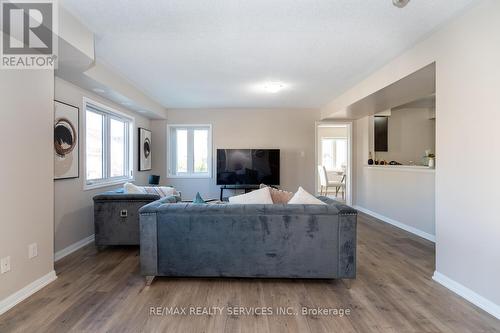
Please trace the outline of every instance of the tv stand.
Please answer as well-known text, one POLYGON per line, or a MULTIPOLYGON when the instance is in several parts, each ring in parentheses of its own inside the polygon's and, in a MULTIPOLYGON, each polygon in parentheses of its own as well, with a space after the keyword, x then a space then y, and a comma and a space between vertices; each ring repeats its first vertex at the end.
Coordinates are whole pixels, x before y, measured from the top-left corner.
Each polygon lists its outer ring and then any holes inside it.
POLYGON ((220 190, 220 199, 222 202, 223 198, 223 191, 228 189, 229 190, 244 190, 245 193, 252 192, 250 191, 258 189, 261 187, 258 185, 221 185, 220 190))

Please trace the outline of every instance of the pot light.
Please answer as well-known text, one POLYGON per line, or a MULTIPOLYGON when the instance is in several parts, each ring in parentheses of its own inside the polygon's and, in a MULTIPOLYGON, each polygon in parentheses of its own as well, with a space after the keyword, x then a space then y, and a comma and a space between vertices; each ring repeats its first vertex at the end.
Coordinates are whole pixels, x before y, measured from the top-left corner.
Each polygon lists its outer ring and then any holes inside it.
POLYGON ((282 90, 286 87, 284 83, 276 81, 272 81, 268 82, 265 82, 262 86, 263 90, 269 93, 277 93, 282 90))
POLYGON ((394 6, 399 7, 397 8, 402 8, 404 7, 408 4, 410 0, 392 0, 394 6))

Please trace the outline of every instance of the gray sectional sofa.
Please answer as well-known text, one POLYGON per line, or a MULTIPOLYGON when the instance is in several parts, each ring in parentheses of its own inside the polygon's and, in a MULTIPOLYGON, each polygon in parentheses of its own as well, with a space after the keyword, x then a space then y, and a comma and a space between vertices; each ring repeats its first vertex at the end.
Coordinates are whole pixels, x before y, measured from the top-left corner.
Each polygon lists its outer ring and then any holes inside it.
POLYGON ((357 211, 336 201, 323 197, 318 197, 328 205, 255 205, 171 203, 167 197, 140 208, 140 252, 141 272, 150 284, 155 276, 186 277, 230 277, 352 279, 356 277, 356 237, 357 211))
MULTIPOLYGON (((123 189, 119 189, 100 194, 93 197, 94 207, 95 245, 100 249, 106 246, 115 245, 139 245, 139 209, 143 206, 152 202, 159 200, 160 196, 156 194, 130 194, 124 193, 123 189)), ((176 196, 168 200, 173 200, 177 201, 176 196)))

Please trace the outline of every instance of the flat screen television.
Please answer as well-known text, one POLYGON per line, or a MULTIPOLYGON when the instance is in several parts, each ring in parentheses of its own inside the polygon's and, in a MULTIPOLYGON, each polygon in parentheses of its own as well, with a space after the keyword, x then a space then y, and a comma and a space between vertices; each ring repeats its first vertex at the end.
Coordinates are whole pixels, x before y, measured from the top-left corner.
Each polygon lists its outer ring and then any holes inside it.
POLYGON ((272 185, 280 185, 280 149, 217 149, 217 185, 257 185, 261 184, 272 185))

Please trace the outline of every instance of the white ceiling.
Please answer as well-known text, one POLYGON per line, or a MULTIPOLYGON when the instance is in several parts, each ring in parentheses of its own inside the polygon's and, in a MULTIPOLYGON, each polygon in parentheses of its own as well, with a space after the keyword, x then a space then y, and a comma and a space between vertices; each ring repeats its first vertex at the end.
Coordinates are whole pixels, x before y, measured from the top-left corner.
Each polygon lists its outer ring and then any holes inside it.
POLYGON ((154 0, 64 0, 64 5, 95 33, 97 59, 111 66, 151 97, 167 108, 267 107, 315 108, 322 106, 424 37, 477 0, 413 0, 403 9, 394 8, 391 0, 173 0, 166 1, 154 0), (256 91, 255 85, 266 81, 282 81, 290 86, 279 94, 266 94, 256 91))

